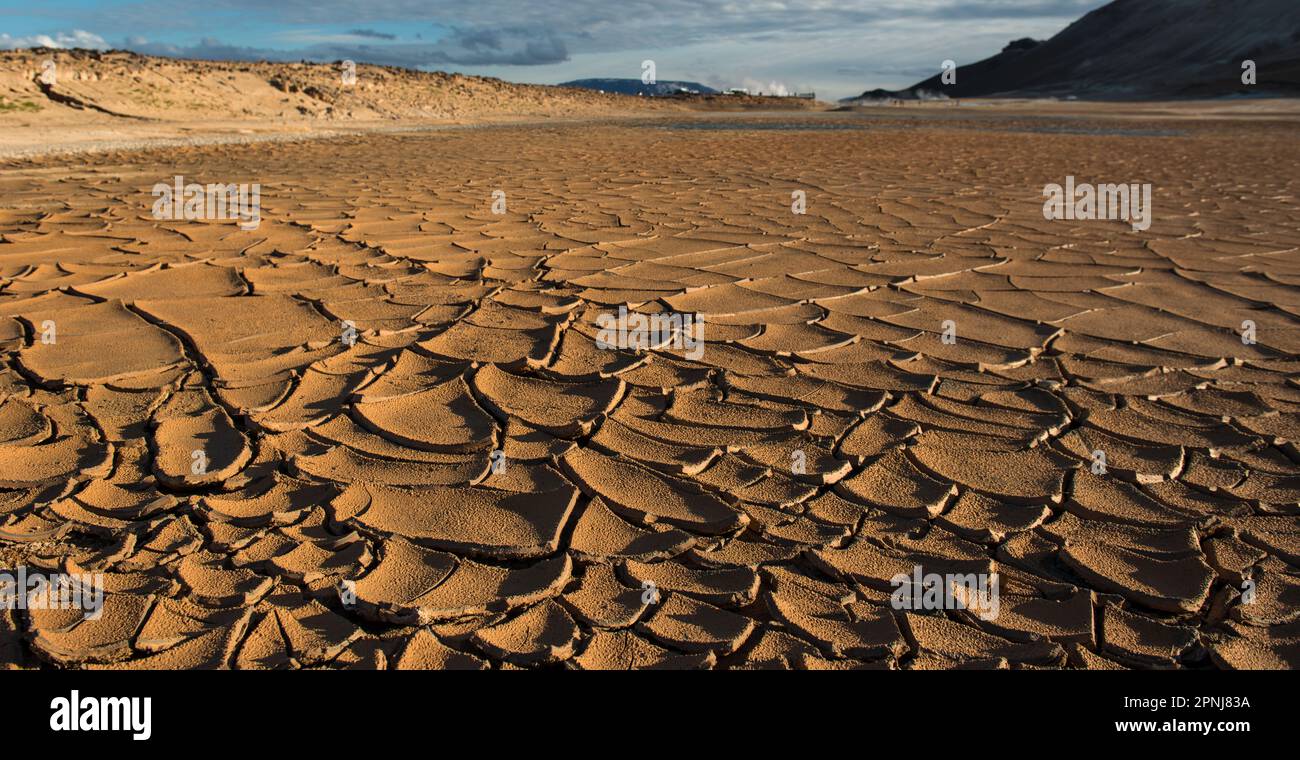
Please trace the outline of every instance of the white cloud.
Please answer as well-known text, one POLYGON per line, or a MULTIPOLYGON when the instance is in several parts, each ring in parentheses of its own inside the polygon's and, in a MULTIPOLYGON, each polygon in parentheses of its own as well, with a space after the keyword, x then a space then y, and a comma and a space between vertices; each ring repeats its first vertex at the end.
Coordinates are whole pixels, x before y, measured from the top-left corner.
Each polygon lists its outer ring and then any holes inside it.
POLYGON ((12 37, 7 34, 0 34, 0 49, 10 50, 40 47, 61 49, 72 48, 82 48, 104 50, 110 47, 101 36, 79 29, 69 32, 58 32, 53 35, 39 34, 20 37, 12 37))

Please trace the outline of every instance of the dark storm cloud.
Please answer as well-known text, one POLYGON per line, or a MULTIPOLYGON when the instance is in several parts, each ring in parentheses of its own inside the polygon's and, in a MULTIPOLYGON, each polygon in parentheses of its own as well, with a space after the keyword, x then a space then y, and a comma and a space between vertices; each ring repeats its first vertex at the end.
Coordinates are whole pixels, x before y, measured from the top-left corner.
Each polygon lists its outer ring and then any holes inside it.
POLYGON ((396 35, 367 29, 354 29, 346 33, 352 36, 362 37, 375 39, 392 40, 398 39, 396 35))

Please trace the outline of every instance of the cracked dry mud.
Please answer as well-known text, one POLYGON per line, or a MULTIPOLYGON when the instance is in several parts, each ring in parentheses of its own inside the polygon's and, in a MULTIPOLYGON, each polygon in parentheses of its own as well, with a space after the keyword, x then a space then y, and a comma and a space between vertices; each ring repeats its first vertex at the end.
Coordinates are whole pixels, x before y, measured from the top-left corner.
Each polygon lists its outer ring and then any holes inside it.
POLYGON ((0 174, 0 341, 0 566, 104 574, 104 615, 92 622, 69 610, 0 611, 0 666, 83 668, 955 668, 1292 668, 1300 665, 1300 359, 1300 219, 1293 124, 1179 121, 1167 134, 1126 134, 1113 123, 1072 131, 1020 129, 1017 120, 898 124, 859 119, 860 129, 684 129, 612 124, 474 130, 8 163, 0 174), (1154 184, 1155 222, 1142 234, 1117 221, 1045 222, 1040 188, 1065 178, 1154 184), (149 187, 179 174, 198 182, 261 182, 262 224, 154 221, 149 187), (890 578, 918 566, 928 572, 999 573, 1001 614, 893 609, 890 578), (707 350, 693 362, 682 349, 600 350, 596 318, 619 307, 702 314, 707 350), (807 192, 807 215, 791 214, 791 191, 807 192), (507 192, 508 214, 490 211, 496 188, 507 192), (339 340, 342 320, 356 324, 355 346, 339 340), (1257 343, 1239 339, 1244 319, 1257 324, 1257 343), (1107 452, 1107 473, 1091 471, 1094 450, 1107 452), (45 321, 58 328, 54 345, 39 340, 45 321), (940 339, 945 320, 955 323, 956 344, 940 339), (205 452, 206 472, 192 472, 193 451, 205 452))

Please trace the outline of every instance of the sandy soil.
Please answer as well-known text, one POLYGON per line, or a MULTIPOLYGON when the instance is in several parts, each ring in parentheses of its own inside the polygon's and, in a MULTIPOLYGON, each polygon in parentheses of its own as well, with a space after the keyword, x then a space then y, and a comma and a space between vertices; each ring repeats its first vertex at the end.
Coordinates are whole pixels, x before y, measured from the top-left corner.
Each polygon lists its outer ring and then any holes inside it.
POLYGON ((105 614, 93 622, 61 610, 0 611, 0 665, 101 668, 306 667, 1292 668, 1300 665, 1300 359, 1300 223, 1295 122, 1181 119, 1135 123, 1018 115, 933 118, 911 114, 763 115, 379 134, 289 143, 228 144, 9 162, 0 169, 0 349, 0 565, 105 574, 105 614), (1121 221, 1045 221, 1041 189, 1070 175, 1097 182, 1151 182, 1155 220, 1144 233, 1121 221), (150 188, 179 174, 198 183, 261 183, 261 224, 247 231, 232 221, 157 221, 150 188), (891 578, 916 571, 999 577, 999 611, 897 609, 891 578), (704 345, 602 348, 601 325, 620 308, 704 319, 704 345), (793 192, 806 194, 806 214, 792 213, 793 192))

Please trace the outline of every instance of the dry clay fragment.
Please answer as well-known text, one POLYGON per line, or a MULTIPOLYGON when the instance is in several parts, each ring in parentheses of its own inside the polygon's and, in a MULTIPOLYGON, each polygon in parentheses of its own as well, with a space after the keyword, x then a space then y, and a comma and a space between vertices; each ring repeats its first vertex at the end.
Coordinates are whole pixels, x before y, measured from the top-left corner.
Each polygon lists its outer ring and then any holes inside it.
POLYGON ((987 620, 972 611, 960 611, 957 615, 970 623, 1008 639, 1019 641, 1049 640, 1064 644, 1094 646, 1094 596, 1092 592, 1078 590, 1068 599, 1060 600, 1026 596, 1010 593, 1004 589, 1001 594, 996 615, 986 615, 987 620))
POLYGON ((289 578, 302 583, 314 584, 324 579, 344 575, 349 576, 357 574, 360 569, 370 564, 371 558, 367 543, 352 532, 348 537, 332 540, 301 543, 292 550, 276 556, 269 560, 269 566, 283 578, 289 578))
POLYGON ((1104 544, 1068 542, 1060 554, 1061 559, 1087 581, 1102 589, 1120 594, 1134 602, 1154 609, 1172 613, 1197 612, 1207 600, 1214 575, 1212 570, 1199 556, 1171 559, 1158 559, 1119 547, 1104 544))
POLYGON ((127 302, 143 299, 186 299, 198 297, 233 296, 243 294, 248 289, 234 268, 197 263, 186 265, 152 268, 145 270, 129 271, 123 275, 76 287, 76 291, 107 299, 121 299, 127 302))
POLYGON ((343 483, 363 481, 395 486, 444 486, 477 484, 488 475, 493 462, 490 458, 479 453, 463 455, 444 455, 448 461, 442 462, 376 457, 358 452, 346 446, 333 446, 328 451, 316 455, 298 454, 293 457, 293 466, 298 471, 319 479, 343 483))
POLYGON ((629 560, 624 563, 625 572, 639 587, 651 582, 656 588, 683 593, 719 606, 736 607, 747 605, 756 598, 760 583, 758 575, 751 568, 697 569, 675 561, 644 563, 629 560))
POLYGON ((941 513, 956 489, 950 482, 946 483, 932 478, 916 467, 900 449, 893 449, 858 472, 835 485, 835 491, 846 498, 864 504, 875 505, 894 513, 909 517, 932 518, 941 513))
POLYGON ((615 514, 600 497, 592 498, 576 522, 569 545, 570 550, 579 558, 597 560, 624 558, 645 561, 675 557, 693 546, 696 540, 693 536, 678 529, 666 529, 658 532, 630 524, 615 514))
POLYGON ((14 397, 8 397, 0 401, 0 443, 7 445, 31 445, 47 438, 53 431, 51 420, 37 411, 31 404, 14 397))
POLYGON ((432 633, 427 629, 420 629, 409 639, 394 667, 399 670, 484 670, 489 668, 488 662, 473 655, 458 651, 445 645, 432 633))
POLYGON ((252 413, 251 420, 258 428, 271 432, 284 432, 307 429, 343 412, 350 394, 369 380, 371 373, 370 368, 351 366, 352 371, 326 371, 327 363, 321 361, 313 364, 302 374, 293 388, 273 407, 266 411, 252 413))
POLYGON ((363 631, 346 618, 334 612, 315 599, 308 599, 294 606, 288 606, 285 602, 273 601, 275 613, 290 651, 296 661, 305 664, 315 664, 334 659, 354 641, 363 635, 363 631))
POLYGON ((560 331, 559 326, 540 327, 535 329, 515 329, 481 326, 466 320, 461 320, 433 338, 418 344, 421 349, 436 356, 493 363, 541 365, 549 357, 559 339, 560 331))
POLYGON ((965 575, 972 573, 979 577, 989 577, 996 572, 997 564, 986 558, 953 558, 930 555, 899 548, 884 548, 860 535, 853 543, 842 549, 827 549, 811 551, 805 555, 812 564, 833 577, 849 578, 876 589, 891 592, 900 586, 892 582, 900 576, 911 578, 918 568, 923 575, 932 573, 965 575))
POLYGON ((463 379, 457 378, 423 391, 369 402, 361 401, 352 406, 355 419, 376 434, 407 447, 431 451, 455 452, 476 451, 492 448, 496 429, 495 420, 476 403, 463 379))
POLYGON ((147 619, 139 629, 135 641, 135 649, 149 653, 162 652, 217 629, 235 625, 247 614, 243 609, 214 610, 200 606, 186 599, 163 598, 159 599, 150 611, 147 619))
POLYGON ((587 624, 597 628, 626 628, 637 622, 646 608, 651 595, 639 588, 629 588, 621 583, 610 565, 594 564, 586 567, 578 588, 565 594, 562 599, 578 618, 587 624))
POLYGON ((654 644, 629 630, 609 632, 598 631, 588 642, 582 654, 570 661, 570 666, 581 670, 694 669, 707 669, 713 667, 717 659, 713 652, 680 654, 654 644))
POLYGON ((1214 642, 1208 647, 1212 658, 1219 667, 1243 670, 1293 670, 1300 666, 1300 625, 1293 623, 1269 628, 1232 624, 1228 626, 1234 635, 1214 642))
POLYGON ((188 597, 201 604, 217 607, 247 606, 266 594, 275 583, 271 578, 259 575, 245 568, 226 569, 221 566, 222 560, 220 556, 208 554, 191 554, 181 561, 177 574, 188 589, 188 597))
POLYGON ((1196 641, 1196 630, 1190 627, 1170 625, 1128 611, 1113 603, 1107 603, 1102 614, 1102 648, 1104 652, 1123 660, 1146 666, 1160 666, 1171 667, 1196 641))
POLYGON ((922 434, 909 450, 922 467, 949 482, 961 484, 1008 502, 1027 504, 1041 503, 1048 499, 1059 502, 1062 497, 1064 474, 1076 464, 1064 456, 1042 447, 1014 451, 1002 450, 999 443, 985 437, 954 434, 922 434))
POLYGON ((483 564, 444 552, 423 548, 401 538, 391 538, 383 544, 383 559, 366 575, 352 584, 358 612, 368 617, 392 623, 426 625, 433 621, 448 620, 510 609, 558 595, 571 576, 572 563, 567 553, 526 567, 510 568, 483 564))
POLYGON ((31 372, 45 380, 80 385, 91 385, 118 379, 151 374, 185 362, 181 343, 176 337, 131 312, 117 300, 104 303, 26 314, 35 329, 36 340, 19 354, 21 361, 31 372))
POLYGON ((89 670, 190 670, 227 669, 252 610, 245 610, 241 619, 228 627, 216 628, 164 651, 147 657, 109 664, 89 664, 84 667, 89 670))
POLYGON ((73 480, 79 475, 92 475, 107 477, 111 471, 113 446, 106 444, 98 443, 76 432, 49 442, 34 446, 22 445, 0 445, 0 486, 24 487, 62 479, 73 480))
MULTIPOLYGON (((360 523, 377 530, 417 540, 426 545, 456 551, 505 557, 539 557, 554 553, 559 545, 561 533, 580 493, 572 487, 537 493, 515 493, 482 487, 401 489, 383 486, 357 484, 349 490, 362 489, 369 494, 369 507, 356 518, 360 523)), ((345 494, 342 498, 362 498, 354 494, 345 494)))
POLYGON ((296 664, 292 658, 277 615, 272 611, 263 615, 241 644, 234 664, 238 670, 272 670, 293 668, 296 664))
POLYGON ((267 486, 265 481, 259 481, 246 490, 230 494, 204 497, 201 504, 212 512, 215 519, 250 526, 274 523, 283 524, 295 521, 307 510, 335 495, 338 487, 327 484, 311 483, 275 473, 267 486))
POLYGON ((615 407, 626 391, 623 380, 613 379, 598 383, 562 383, 510 374, 491 364, 479 370, 474 377, 474 385, 502 415, 518 417, 531 426, 559 436, 574 437, 589 434, 595 422, 615 407))
POLYGON ((1038 665, 1059 666, 1065 662, 1065 652, 1059 645, 1048 642, 1017 643, 1006 640, 940 616, 903 613, 911 637, 923 653, 938 655, 956 661, 976 661, 994 658, 1003 658, 1010 662, 1038 665))
POLYGON ((1250 601, 1233 608, 1233 617, 1249 625, 1260 626, 1278 625, 1295 621, 1300 615, 1300 575, 1278 560, 1269 558, 1255 567, 1250 576, 1254 584, 1254 593, 1250 601))
POLYGON ((816 643, 821 650, 830 657, 845 658, 875 659, 890 656, 899 658, 908 648, 893 614, 887 609, 858 604, 846 608, 834 600, 801 588, 791 591, 766 595, 767 602, 775 616, 816 643))
POLYGON ((611 451, 668 472, 690 476, 698 475, 708 467, 721 452, 719 448, 686 446, 670 443, 647 436, 610 417, 591 439, 591 443, 603 450, 611 451))
POLYGON ((362 578, 348 585, 346 589, 355 595, 358 611, 367 617, 382 619, 399 616, 404 610, 409 611, 413 602, 429 593, 456 568, 457 560, 454 555, 424 548, 401 538, 394 538, 382 543, 382 560, 362 578))
POLYGON ((181 488, 194 488, 221 483, 239 473, 251 458, 252 454, 246 438, 223 409, 215 406, 196 414, 170 416, 159 420, 151 436, 155 451, 153 471, 158 480, 169 486, 181 488))
POLYGON ((494 657, 521 664, 544 664, 562 661, 572 657, 579 635, 579 629, 564 608, 552 599, 548 599, 517 616, 502 623, 475 631, 471 638, 476 645, 494 657))
POLYGON ((787 669, 798 668, 798 663, 805 657, 822 657, 817 649, 807 642, 785 631, 763 626, 757 635, 753 636, 743 652, 743 661, 729 664, 731 668, 747 670, 772 669, 787 669))
POLYGON ((1052 513, 1045 505, 1018 505, 1005 503, 967 489, 962 493, 949 510, 939 517, 938 522, 948 528, 970 539, 982 542, 1000 543, 1010 534, 1032 529, 1043 523, 1052 513))
POLYGON ((666 593, 650 619, 639 624, 638 629, 653 638, 675 648, 690 652, 711 652, 724 655, 739 650, 754 629, 755 623, 750 618, 706 604, 679 593, 666 593))
POLYGON ((130 594, 107 594, 102 597, 102 608, 97 611, 84 608, 32 609, 28 611, 35 634, 31 645, 46 658, 65 666, 88 662, 107 662, 127 659, 133 655, 131 640, 153 602, 153 597, 130 594))
POLYGON ((205 297, 165 300, 141 300, 136 302, 137 308, 179 329, 208 357, 223 353, 239 353, 259 358, 311 343, 321 344, 338 339, 338 328, 308 304, 283 294, 269 294, 234 297, 205 297))
POLYGON ((605 456, 586 449, 578 448, 570 451, 560 461, 588 490, 604 497, 611 506, 650 522, 662 520, 692 531, 709 534, 728 533, 748 524, 748 517, 717 497, 686 482, 672 479, 623 459, 605 456))

